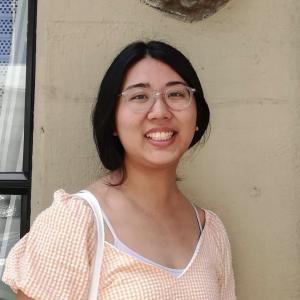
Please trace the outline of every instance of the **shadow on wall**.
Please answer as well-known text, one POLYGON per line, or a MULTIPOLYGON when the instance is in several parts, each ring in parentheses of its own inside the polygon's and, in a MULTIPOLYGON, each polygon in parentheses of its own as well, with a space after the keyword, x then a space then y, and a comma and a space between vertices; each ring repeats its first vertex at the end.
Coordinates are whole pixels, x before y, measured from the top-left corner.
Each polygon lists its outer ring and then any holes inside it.
POLYGON ((230 0, 141 0, 146 4, 153 7, 168 13, 175 17, 180 19, 184 21, 190 21, 188 22, 198 21, 208 17, 218 11, 222 6, 226 4, 230 0))

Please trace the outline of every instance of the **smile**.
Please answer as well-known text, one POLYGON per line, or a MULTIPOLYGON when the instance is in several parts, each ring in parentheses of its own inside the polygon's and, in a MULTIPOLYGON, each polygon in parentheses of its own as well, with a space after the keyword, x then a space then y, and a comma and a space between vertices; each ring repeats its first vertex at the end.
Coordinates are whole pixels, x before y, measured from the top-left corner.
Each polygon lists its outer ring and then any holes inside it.
POLYGON ((166 132, 154 132, 146 134, 146 137, 152 140, 157 141, 165 141, 170 140, 175 133, 176 132, 170 131, 166 132))

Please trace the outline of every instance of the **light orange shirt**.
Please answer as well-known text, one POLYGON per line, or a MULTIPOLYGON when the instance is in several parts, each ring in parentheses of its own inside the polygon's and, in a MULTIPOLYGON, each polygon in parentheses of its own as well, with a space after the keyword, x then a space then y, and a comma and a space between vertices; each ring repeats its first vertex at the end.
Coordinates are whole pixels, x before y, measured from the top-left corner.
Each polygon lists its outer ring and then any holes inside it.
MULTIPOLYGON (((3 281, 9 285, 14 291, 21 290, 28 296, 36 300, 82 300, 87 299, 90 269, 95 249, 95 229, 92 211, 87 204, 76 197, 59 190, 54 195, 54 200, 52 205, 37 217, 29 233, 24 236, 13 248, 7 258, 3 281)), ((119 300, 123 299, 138 300, 168 299, 207 300, 235 300, 234 283, 230 247, 226 232, 221 221, 213 212, 206 210, 206 222, 197 251, 184 271, 179 277, 175 277, 165 270, 153 265, 146 263, 119 250, 105 241, 104 255, 99 288, 99 299, 108 300, 119 300)))

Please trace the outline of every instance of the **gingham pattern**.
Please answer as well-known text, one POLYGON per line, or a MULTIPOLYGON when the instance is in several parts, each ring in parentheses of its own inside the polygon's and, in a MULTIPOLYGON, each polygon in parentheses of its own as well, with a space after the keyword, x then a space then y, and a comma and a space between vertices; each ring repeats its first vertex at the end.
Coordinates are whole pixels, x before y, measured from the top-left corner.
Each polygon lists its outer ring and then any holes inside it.
MULTIPOLYGON (((28 296, 36 300, 67 300, 71 299, 82 300, 87 299, 87 293, 89 285, 89 275, 91 263, 95 250, 95 230, 92 212, 86 203, 60 190, 54 194, 54 201, 52 205, 38 216, 29 233, 20 240, 11 251, 6 261, 6 268, 2 279, 16 292, 19 288, 28 296)), ((198 253, 183 274, 178 279, 166 271, 154 266, 143 262, 120 251, 106 241, 100 282, 99 299, 110 300, 130 299, 135 300, 171 299, 206 300, 235 300, 234 283, 229 242, 223 224, 217 216, 210 211, 206 211, 206 223, 198 253)))

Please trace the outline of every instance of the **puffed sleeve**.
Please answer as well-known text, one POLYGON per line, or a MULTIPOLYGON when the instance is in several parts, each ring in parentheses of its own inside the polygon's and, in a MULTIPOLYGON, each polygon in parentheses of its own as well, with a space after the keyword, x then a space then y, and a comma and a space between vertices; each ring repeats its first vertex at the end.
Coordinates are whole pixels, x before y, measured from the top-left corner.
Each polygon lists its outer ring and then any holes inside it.
POLYGON ((219 273, 220 295, 220 300, 236 300, 234 274, 232 265, 232 261, 231 248, 228 236, 225 228, 222 221, 220 219, 215 213, 211 212, 212 217, 213 237, 216 243, 218 251, 219 265, 219 273))
POLYGON ((224 227, 223 242, 223 249, 222 253, 223 259, 223 270, 221 279, 220 284, 221 282, 221 300, 234 300, 236 299, 235 290, 235 283, 233 269, 232 264, 232 260, 231 249, 228 237, 224 227))
POLYGON ((65 193, 62 189, 54 193, 54 200, 51 206, 39 215, 32 226, 30 232, 23 237, 13 248, 10 252, 6 260, 6 264, 4 274, 2 280, 11 287, 14 292, 20 290, 29 297, 35 300, 80 299, 86 299, 89 285, 89 277, 91 261, 95 250, 95 243, 94 236, 95 232, 93 216, 89 206, 80 199, 65 193))

